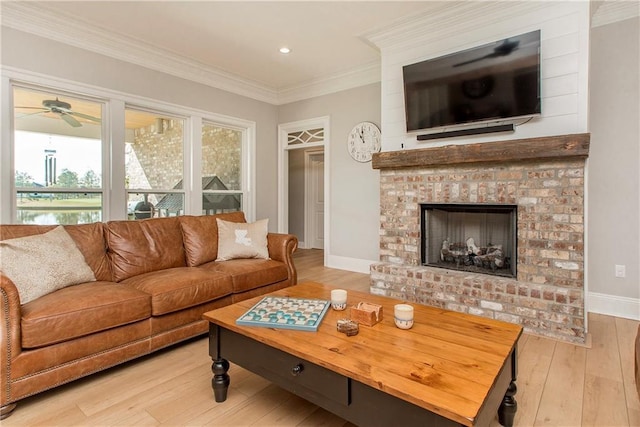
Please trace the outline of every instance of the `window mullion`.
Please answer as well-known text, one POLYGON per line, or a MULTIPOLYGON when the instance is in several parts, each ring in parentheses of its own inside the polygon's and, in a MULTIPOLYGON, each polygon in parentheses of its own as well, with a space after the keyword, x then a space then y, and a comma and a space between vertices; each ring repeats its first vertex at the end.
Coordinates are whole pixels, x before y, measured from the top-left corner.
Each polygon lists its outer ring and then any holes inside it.
POLYGON ((190 116, 189 137, 185 139, 185 177, 189 177, 189 184, 186 188, 185 205, 186 214, 197 215, 202 215, 203 210, 202 195, 202 118, 198 116, 190 116))
POLYGON ((107 155, 103 157, 103 168, 105 175, 105 179, 102 184, 105 190, 105 217, 111 220, 120 220, 127 219, 127 195, 125 191, 125 109, 125 103, 121 100, 112 99, 107 105, 107 116, 106 125, 109 129, 110 144, 106 144, 105 150, 107 155))
POLYGON ((15 222, 15 199, 13 196, 12 186, 14 173, 12 149, 13 145, 13 126, 12 122, 13 114, 13 105, 11 84, 9 79, 3 76, 0 83, 1 85, 0 91, 3 95, 0 99, 0 111, 2 114, 0 117, 0 141, 4 141, 0 146, 0 201, 0 223, 5 224, 9 224, 15 222))

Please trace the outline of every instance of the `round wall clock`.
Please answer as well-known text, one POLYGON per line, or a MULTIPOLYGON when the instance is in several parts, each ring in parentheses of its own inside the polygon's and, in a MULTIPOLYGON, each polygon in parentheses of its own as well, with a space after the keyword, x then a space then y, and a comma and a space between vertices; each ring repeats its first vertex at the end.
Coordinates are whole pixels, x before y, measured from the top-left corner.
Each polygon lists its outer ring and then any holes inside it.
POLYGON ((371 161, 373 153, 381 151, 381 133, 379 128, 374 123, 368 122, 360 122, 351 131, 348 137, 347 146, 349 153, 353 159, 359 162, 366 162, 371 161))

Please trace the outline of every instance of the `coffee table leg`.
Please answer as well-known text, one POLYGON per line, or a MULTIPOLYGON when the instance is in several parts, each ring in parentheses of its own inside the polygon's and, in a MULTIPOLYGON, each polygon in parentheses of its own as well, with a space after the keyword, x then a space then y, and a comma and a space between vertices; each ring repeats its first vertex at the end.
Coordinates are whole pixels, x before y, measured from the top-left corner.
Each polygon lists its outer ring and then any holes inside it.
POLYGON ((517 409, 517 402, 514 395, 517 393, 516 381, 517 373, 517 349, 514 349, 511 356, 512 379, 508 387, 502 402, 499 408, 498 413, 499 423, 505 427, 512 427, 517 409))
POLYGON ((225 359, 219 358, 214 360, 212 366, 212 371, 214 375, 212 379, 212 388, 214 393, 215 401, 218 402, 224 402, 227 397, 227 393, 230 382, 230 378, 227 373, 229 369, 229 362, 225 359))
POLYGON ((515 382, 512 381, 509 386, 503 400, 498 412, 499 422, 502 426, 507 427, 512 427, 514 422, 515 415, 517 410, 517 402, 514 396, 516 395, 517 389, 515 382))
POLYGON ((211 368, 214 375, 211 382, 216 402, 224 402, 227 397, 227 393, 230 382, 230 378, 227 373, 230 366, 228 361, 221 357, 220 327, 214 324, 210 324, 209 333, 209 354, 213 361, 211 368))

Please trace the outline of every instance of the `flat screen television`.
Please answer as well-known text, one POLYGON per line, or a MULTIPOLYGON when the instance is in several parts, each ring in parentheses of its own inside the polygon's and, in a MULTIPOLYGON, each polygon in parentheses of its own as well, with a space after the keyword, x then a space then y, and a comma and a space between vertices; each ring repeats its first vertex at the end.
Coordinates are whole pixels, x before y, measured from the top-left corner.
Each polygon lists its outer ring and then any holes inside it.
POLYGON ((407 132, 433 129, 465 124, 504 120, 537 115, 541 114, 540 83, 540 30, 537 30, 448 55, 404 66, 403 71, 406 123, 407 132))

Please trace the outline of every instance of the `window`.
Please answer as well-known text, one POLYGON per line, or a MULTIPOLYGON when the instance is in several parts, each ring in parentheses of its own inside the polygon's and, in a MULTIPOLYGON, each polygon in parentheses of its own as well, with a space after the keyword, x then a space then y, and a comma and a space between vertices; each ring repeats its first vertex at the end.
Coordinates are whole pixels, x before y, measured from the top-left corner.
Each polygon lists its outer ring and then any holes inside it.
POLYGON ((28 73, 2 70, 2 93, 9 99, 12 114, 0 115, 2 140, 0 148, 0 215, 5 223, 74 224, 126 219, 131 220, 189 214, 198 215, 243 210, 248 220, 255 220, 255 165, 252 158, 255 152, 255 123, 244 120, 81 85, 33 75, 34 83, 24 80, 28 73))
POLYGON ((202 186, 203 214, 212 214, 242 210, 242 131, 210 123, 203 123, 202 130, 202 186))
POLYGON ((102 180, 102 102, 69 95, 63 92, 50 92, 25 87, 15 86, 13 90, 14 108, 14 171, 16 222, 27 224, 78 224, 102 220, 103 191, 102 180))
POLYGON ((182 215, 185 210, 185 193, 183 181, 184 173, 184 120, 167 114, 147 112, 128 107, 125 111, 125 180, 127 191, 127 211, 129 219, 138 219, 182 215))

